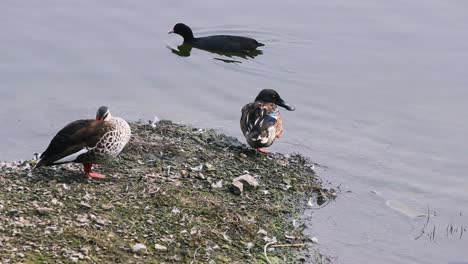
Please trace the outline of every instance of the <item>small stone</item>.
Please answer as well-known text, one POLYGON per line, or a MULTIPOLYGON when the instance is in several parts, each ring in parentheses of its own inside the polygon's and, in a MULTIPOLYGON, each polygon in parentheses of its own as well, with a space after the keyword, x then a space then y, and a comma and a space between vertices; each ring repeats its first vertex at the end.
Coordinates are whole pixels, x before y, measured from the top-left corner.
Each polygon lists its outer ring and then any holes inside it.
POLYGON ((246 247, 248 251, 249 250, 254 247, 255 244, 253 242, 250 242, 246 243, 246 247))
POLYGON ((182 170, 181 169, 180 174, 185 177, 188 176, 189 172, 186 170, 182 170))
POLYGON ((170 211, 174 214, 179 214, 180 213, 180 209, 176 208, 178 207, 173 207, 172 211, 170 211))
POLYGON ((311 240, 312 243, 317 244, 318 243, 318 239, 316 237, 312 237, 311 240))
POLYGON ((257 180, 252 176, 248 174, 244 174, 233 179, 231 190, 233 193, 238 195, 242 193, 244 191, 244 187, 246 189, 251 189, 258 186, 259 184, 257 180))
POLYGON ((155 244, 154 248, 157 250, 162 251, 167 251, 167 247, 159 244, 155 244))
POLYGON ((258 230, 257 234, 261 234, 266 236, 267 235, 267 231, 263 229, 259 229, 259 232, 258 230))
POLYGON ((222 188, 223 184, 223 181, 221 180, 217 181, 219 182, 214 183, 213 182, 211 186, 216 189, 222 188))
POLYGON ((91 248, 88 247, 84 247, 80 249, 80 252, 86 255, 88 255, 91 249, 91 248))
POLYGON ((240 157, 245 158, 247 158, 247 155, 243 153, 240 153, 240 157))
POLYGON ((81 223, 88 223, 89 221, 89 220, 87 215, 81 215, 77 217, 77 221, 81 223))
POLYGON ((101 209, 108 210, 109 210, 113 208, 114 206, 111 204, 107 204, 100 206, 103 208, 101 209))
POLYGON ((203 169, 203 165, 201 164, 195 167, 189 168, 193 171, 202 171, 203 169))
POLYGON ((235 181, 232 183, 231 190, 234 194, 239 195, 243 192, 243 184, 239 181, 235 181))
POLYGON ((239 176, 233 179, 233 183, 235 181, 240 181, 245 185, 249 187, 257 187, 259 184, 257 180, 252 176, 249 174, 245 174, 240 176, 239 176))
POLYGON ((90 205, 87 203, 83 201, 81 201, 79 205, 84 208, 88 209, 92 208, 91 205, 90 205))
POLYGON ((216 169, 212 164, 206 163, 204 166, 206 170, 206 171, 210 172, 208 171, 215 171, 216 169))
POLYGON ((92 199, 92 196, 91 195, 87 193, 87 194, 83 196, 83 200, 84 199, 88 201, 92 199))
POLYGON ((131 249, 132 251, 132 252, 140 254, 145 254, 147 252, 147 248, 146 245, 145 245, 141 243, 136 243, 138 244, 133 245, 131 249))

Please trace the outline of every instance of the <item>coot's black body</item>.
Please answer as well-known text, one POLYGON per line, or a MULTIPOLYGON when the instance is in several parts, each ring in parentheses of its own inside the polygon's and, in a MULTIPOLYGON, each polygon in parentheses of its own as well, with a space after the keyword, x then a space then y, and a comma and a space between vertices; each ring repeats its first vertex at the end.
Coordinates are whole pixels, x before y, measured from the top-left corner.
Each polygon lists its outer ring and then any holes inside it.
POLYGON ((192 31, 187 25, 180 23, 175 25, 173 30, 168 33, 176 33, 184 38, 184 44, 189 44, 196 48, 213 51, 228 52, 245 52, 257 49, 257 47, 264 46, 264 44, 260 43, 254 39, 246 37, 241 36, 221 35, 217 35, 195 38, 192 31))

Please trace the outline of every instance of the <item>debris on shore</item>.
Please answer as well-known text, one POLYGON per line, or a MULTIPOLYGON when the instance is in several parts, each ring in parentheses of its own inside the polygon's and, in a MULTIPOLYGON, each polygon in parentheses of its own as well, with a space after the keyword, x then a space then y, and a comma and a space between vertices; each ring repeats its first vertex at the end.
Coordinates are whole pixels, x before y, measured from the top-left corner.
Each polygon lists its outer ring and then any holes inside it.
POLYGON ((231 263, 290 263, 308 260, 309 247, 314 247, 313 242, 303 234, 304 225, 301 214, 312 197, 317 197, 315 203, 332 199, 335 195, 334 190, 323 189, 321 182, 314 173, 312 165, 301 155, 258 154, 234 138, 211 130, 197 129, 163 120, 151 125, 137 123, 131 124, 133 135, 128 145, 117 159, 108 164, 98 165, 101 172, 108 177, 101 180, 92 180, 84 178, 80 164, 69 164, 32 170, 36 161, 0 162, 0 263, 231 263))

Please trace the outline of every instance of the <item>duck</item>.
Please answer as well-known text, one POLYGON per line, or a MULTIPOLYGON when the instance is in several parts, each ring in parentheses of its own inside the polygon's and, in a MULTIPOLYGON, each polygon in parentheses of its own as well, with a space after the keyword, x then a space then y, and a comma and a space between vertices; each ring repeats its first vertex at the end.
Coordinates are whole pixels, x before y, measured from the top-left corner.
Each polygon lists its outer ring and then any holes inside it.
POLYGON ((49 145, 46 149, 40 156, 39 160, 34 169, 44 166, 50 166, 73 162, 74 163, 82 163, 84 169, 85 177, 89 178, 98 179, 105 178, 105 175, 92 171, 93 164, 97 164, 104 163, 116 157, 123 149, 128 142, 131 136, 131 129, 127 122, 121 118, 112 116, 108 106, 100 106, 97 111, 95 119, 84 119, 73 121, 60 130, 51 141, 49 145))
POLYGON ((184 40, 183 44, 189 44, 194 47, 205 50, 223 52, 246 52, 254 50, 258 47, 264 46, 264 44, 257 41, 257 40, 250 38, 241 36, 223 35, 216 35, 201 37, 195 37, 190 27, 182 23, 177 23, 172 30, 168 32, 170 34, 174 33, 182 36, 184 40))
POLYGON ((241 113, 240 124, 241 130, 246 139, 247 143, 253 148, 261 153, 268 154, 269 152, 261 148, 270 147, 276 139, 281 137, 283 130, 283 125, 282 116, 279 110, 279 106, 284 108, 289 111, 293 111, 296 109, 284 101, 276 91, 272 89, 262 89, 253 102, 247 104, 242 108, 241 113))

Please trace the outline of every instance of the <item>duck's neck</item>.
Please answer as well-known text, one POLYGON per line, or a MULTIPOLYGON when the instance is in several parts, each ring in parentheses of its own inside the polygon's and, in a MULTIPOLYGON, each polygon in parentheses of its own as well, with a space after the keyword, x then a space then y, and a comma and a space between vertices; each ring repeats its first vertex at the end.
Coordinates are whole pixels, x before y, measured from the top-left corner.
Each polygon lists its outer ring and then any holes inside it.
POLYGON ((194 40, 195 42, 195 38, 192 32, 190 32, 192 31, 188 32, 183 36, 184 40, 184 42, 189 43, 193 42, 194 40))

